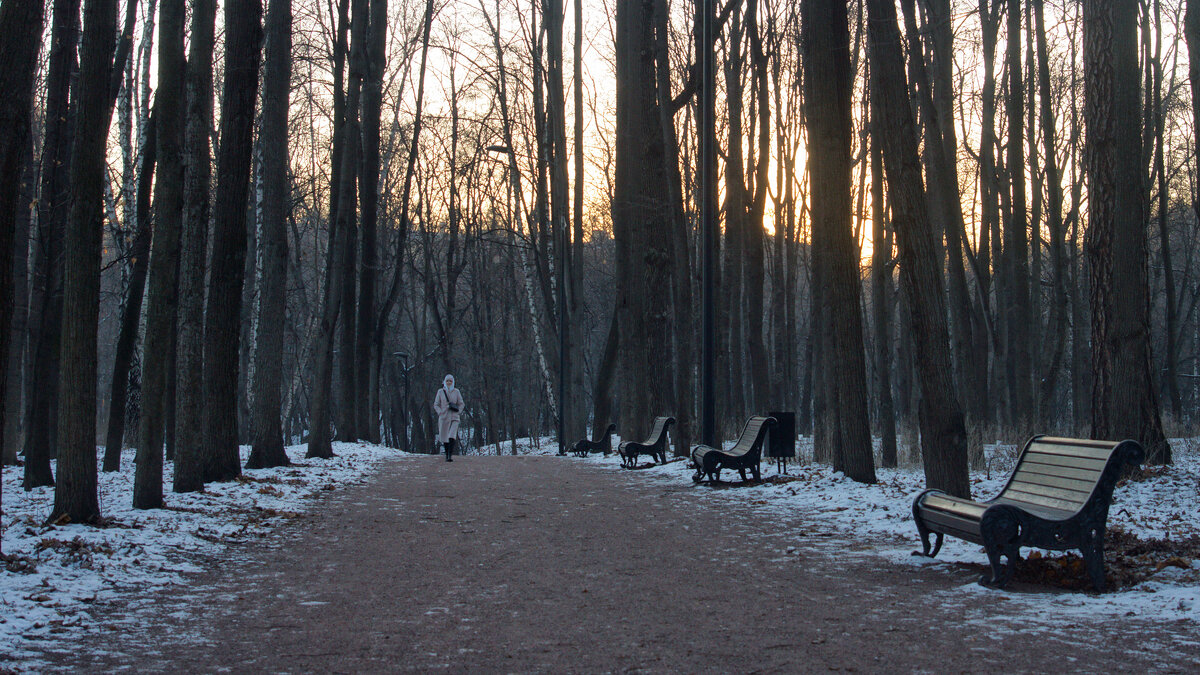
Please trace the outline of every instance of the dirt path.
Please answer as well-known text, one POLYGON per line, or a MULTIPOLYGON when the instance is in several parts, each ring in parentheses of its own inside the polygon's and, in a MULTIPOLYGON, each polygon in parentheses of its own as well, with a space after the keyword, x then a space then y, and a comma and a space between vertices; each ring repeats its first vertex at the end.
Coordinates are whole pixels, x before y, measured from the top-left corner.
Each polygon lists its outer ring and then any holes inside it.
MULTIPOLYGON (((557 457, 466 457, 449 464, 431 456, 388 463, 372 482, 331 494, 322 507, 280 529, 269 545, 237 547, 186 587, 97 610, 97 628, 51 646, 46 658, 56 666, 77 671, 299 672, 430 671, 465 672, 786 672, 839 670, 876 672, 1119 671, 1195 672, 1200 666, 1200 639, 1194 626, 1120 622, 1075 624, 1053 631, 989 619, 1005 602, 993 592, 962 593, 970 572, 887 564, 875 556, 841 551, 842 540, 784 537, 755 517, 749 501, 721 514, 688 483, 669 488, 634 474, 557 457)), ((807 527, 800 512, 795 527, 807 527)))

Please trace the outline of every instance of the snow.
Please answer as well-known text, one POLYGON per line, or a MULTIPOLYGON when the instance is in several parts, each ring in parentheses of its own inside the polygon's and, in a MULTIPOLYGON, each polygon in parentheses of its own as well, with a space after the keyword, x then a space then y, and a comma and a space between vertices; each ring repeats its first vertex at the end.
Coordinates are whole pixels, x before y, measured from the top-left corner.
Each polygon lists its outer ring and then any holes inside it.
MULTIPOLYGON (((395 470, 404 470, 405 460, 422 457, 379 446, 341 443, 333 446, 337 457, 330 460, 304 459, 304 445, 287 449, 294 466, 247 472, 241 481, 209 485, 204 492, 180 495, 169 492, 173 472, 168 462, 164 479, 167 509, 139 510, 132 509, 133 457, 127 452, 120 473, 100 473, 101 512, 113 523, 107 528, 43 525, 53 505, 53 488, 21 489, 21 468, 3 468, 3 551, 8 557, 8 569, 0 572, 0 653, 16 661, 35 654, 32 643, 90 622, 90 605, 128 593, 142 595, 157 588, 185 583, 185 574, 229 543, 260 537, 316 504, 319 494, 369 479, 384 461, 398 460, 395 470)), ((786 538, 801 546, 836 546, 848 536, 871 543, 854 554, 875 557, 882 563, 922 567, 931 575, 950 572, 958 562, 985 563, 981 547, 949 537, 936 560, 910 555, 919 544, 911 514, 911 499, 925 487, 920 469, 879 469, 877 484, 862 485, 811 461, 811 440, 801 439, 799 461, 787 467, 790 483, 766 483, 745 489, 677 488, 692 485, 686 460, 627 472, 631 481, 672 488, 673 497, 714 505, 751 500, 767 524, 795 528, 786 538)), ((1200 562, 1192 560, 1186 569, 1169 565, 1138 585, 1102 595, 1037 589, 1003 593, 966 583, 945 592, 965 598, 982 592, 996 598, 980 622, 1002 611, 1029 622, 1136 617, 1143 620, 1200 623, 1200 562)), ((1108 522, 1144 538, 1179 539, 1200 535, 1200 509, 1195 508, 1200 487, 1200 440, 1173 441, 1176 463, 1148 479, 1118 486, 1108 522)), ((981 500, 1000 491, 1017 449, 996 444, 987 450, 989 471, 972 474, 972 493, 981 500)), ((482 450, 490 454, 554 454, 558 448, 551 438, 518 440, 482 450)), ((623 472, 615 455, 562 459, 623 472)), ((763 462, 765 479, 777 474, 775 464, 763 462)), ((795 547, 776 552, 780 557, 793 554, 795 547)), ((737 482, 736 473, 725 472, 725 478, 737 482)), ((242 447, 244 461, 250 448, 242 447)))
MULTIPOLYGON (((54 487, 22 490, 22 467, 3 467, 3 552, 9 558, 7 570, 0 570, 0 653, 16 660, 30 654, 29 643, 89 622, 89 605, 133 590, 141 595, 160 587, 184 583, 183 574, 197 569, 193 561, 219 552, 226 543, 260 536, 284 521, 310 509, 319 493, 363 480, 374 473, 383 460, 406 455, 390 448, 364 444, 334 443, 332 460, 305 459, 306 445, 286 449, 294 466, 249 471, 237 482, 209 484, 203 492, 180 494, 170 492, 173 470, 168 461, 164 475, 166 509, 142 510, 132 509, 133 451, 124 453, 121 472, 99 473, 101 512, 112 524, 104 529, 80 525, 44 526, 54 502, 54 487)), ((249 457, 249 446, 241 447, 242 463, 249 457)))
MULTIPOLYGON (((772 527, 789 526, 781 516, 803 514, 805 527, 821 530, 796 531, 794 540, 810 546, 822 536, 841 549, 846 537, 872 542, 864 553, 894 564, 947 569, 958 563, 987 564, 982 547, 947 536, 937 559, 911 555, 922 548, 912 518, 912 499, 926 488, 921 468, 876 469, 877 484, 858 484, 827 466, 811 462, 812 440, 800 438, 797 462, 787 465, 787 475, 798 480, 782 483, 767 482, 743 489, 712 489, 703 484, 693 493, 696 499, 716 504, 751 501, 772 527)), ((999 592, 971 582, 954 589, 954 594, 983 594, 1004 599, 1004 614, 1031 623, 1059 624, 1073 620, 1098 620, 1135 617, 1145 620, 1200 622, 1200 560, 1189 560, 1187 569, 1167 565, 1139 584, 1104 594, 1065 592, 1059 589, 999 592)), ((1121 483, 1114 493, 1108 524, 1146 539, 1183 539, 1200 535, 1200 439, 1171 440, 1175 463, 1143 481, 1121 483)), ((996 444, 985 448, 987 471, 972 471, 972 497, 984 501, 1002 490, 1021 448, 996 444)), ((629 472, 637 478, 675 486, 692 481, 689 461, 670 461, 665 464, 629 472)), ((620 459, 616 456, 589 455, 585 461, 621 471, 620 459)), ((764 460, 762 476, 766 481, 779 474, 776 463, 764 460)), ((980 611, 978 621, 992 621, 998 616, 995 603, 980 611)), ((736 471, 724 471, 721 479, 736 484, 740 479, 736 471)), ((1026 556, 1034 549, 1024 548, 1021 553, 1026 556)))

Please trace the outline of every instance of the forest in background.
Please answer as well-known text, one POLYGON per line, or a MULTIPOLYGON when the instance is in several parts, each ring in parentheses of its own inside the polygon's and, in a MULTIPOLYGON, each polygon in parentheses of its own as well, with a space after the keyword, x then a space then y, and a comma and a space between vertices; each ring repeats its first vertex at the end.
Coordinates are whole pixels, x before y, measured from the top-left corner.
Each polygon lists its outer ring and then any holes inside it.
POLYGON ((237 444, 254 444, 250 468, 284 462, 283 443, 308 442, 311 456, 327 456, 331 439, 372 441, 419 452, 432 448, 432 393, 444 373, 454 373, 468 400, 464 431, 473 446, 545 435, 561 421, 568 441, 615 420, 626 439, 642 436, 657 413, 679 417, 677 451, 699 439, 704 172, 717 187, 715 397, 720 438, 733 436, 749 413, 797 410, 800 433, 815 435, 818 458, 867 481, 876 463, 924 462, 930 483, 964 493, 966 463, 985 441, 1040 433, 1141 439, 1156 461, 1170 461, 1163 433, 1189 433, 1200 388, 1196 112, 1189 46, 1200 50, 1200 19, 1187 0, 1053 2, 917 0, 604 3, 321 0, 130 0, 1 0, 0 234, 11 237, 3 461, 24 460, 26 487, 56 483, 72 519, 91 519, 96 468, 85 459, 95 444, 105 446, 104 468, 117 467, 123 446, 137 448, 136 506, 162 505, 161 462, 174 461, 177 492, 238 476, 237 444), (705 159, 704 92, 712 93, 716 123, 705 159))

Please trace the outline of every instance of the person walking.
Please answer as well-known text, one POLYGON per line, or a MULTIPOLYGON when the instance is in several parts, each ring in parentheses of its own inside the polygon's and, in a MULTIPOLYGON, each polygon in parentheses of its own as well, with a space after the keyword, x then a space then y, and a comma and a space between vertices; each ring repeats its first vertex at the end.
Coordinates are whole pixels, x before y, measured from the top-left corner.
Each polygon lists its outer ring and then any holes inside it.
POLYGON ((460 391, 456 389, 453 375, 447 374, 443 381, 443 387, 438 390, 433 406, 438 415, 438 442, 442 444, 448 462, 452 461, 452 453, 457 443, 457 433, 460 422, 460 413, 464 405, 462 396, 460 391))

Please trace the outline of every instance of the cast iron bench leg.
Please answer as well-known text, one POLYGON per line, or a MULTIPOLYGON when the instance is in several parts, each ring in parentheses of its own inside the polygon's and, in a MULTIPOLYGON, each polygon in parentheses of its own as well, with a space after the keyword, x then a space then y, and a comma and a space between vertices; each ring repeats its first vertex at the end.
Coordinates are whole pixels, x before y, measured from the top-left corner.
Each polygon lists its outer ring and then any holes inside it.
POLYGON ((986 586, 994 586, 1003 589, 1012 577, 1016 562, 1020 557, 1019 548, 1021 527, 1019 518, 1011 507, 993 507, 985 512, 980 524, 980 531, 991 568, 991 577, 984 576, 980 583, 986 586), (1007 566, 1001 564, 1001 557, 1008 557, 1007 566))

